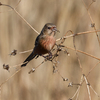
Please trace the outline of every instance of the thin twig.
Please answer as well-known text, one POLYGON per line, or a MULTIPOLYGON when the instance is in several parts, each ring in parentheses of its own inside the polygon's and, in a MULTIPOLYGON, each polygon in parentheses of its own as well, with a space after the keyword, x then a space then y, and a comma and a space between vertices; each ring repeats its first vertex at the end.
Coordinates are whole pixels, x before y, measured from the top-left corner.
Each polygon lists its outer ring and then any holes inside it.
POLYGON ((80 90, 79 90, 76 97, 76 100, 78 100, 80 90))
MULTIPOLYGON (((90 6, 93 4, 93 0, 92 2, 87 9, 85 2, 83 1, 85 0, 82 0, 84 5, 86 9, 90 19, 92 24, 94 23, 94 22, 90 14, 89 10, 90 6)), ((100 46, 100 40, 97 32, 95 32, 99 43, 99 48, 100 46)), ((93 27, 95 31, 97 30, 95 26, 95 24, 93 27)))
POLYGON ((78 56, 78 54, 76 49, 75 40, 75 35, 73 38, 73 43, 75 50, 78 62, 82 72, 83 73, 81 62, 78 56))
POLYGON ((20 71, 21 71, 22 68, 20 68, 20 69, 10 76, 10 77, 0 84, 0 87, 4 84, 14 76, 20 71))
POLYGON ((19 0, 15 7, 16 9, 17 7, 21 1, 22 0, 19 0))
POLYGON ((71 99, 71 100, 76 96, 80 89, 80 85, 78 88, 71 99))
POLYGON ((91 96, 89 86, 89 84, 85 76, 86 75, 83 75, 86 83, 88 92, 89 98, 89 100, 91 100, 91 96))
MULTIPOLYGON (((20 63, 20 64, 12 66, 10 66, 10 68, 14 68, 15 67, 20 66, 24 63, 20 63)), ((25 63, 26 63, 26 62, 25 61, 25 63)))
MULTIPOLYGON (((72 100, 78 93, 80 89, 81 85, 80 85, 79 85, 76 91, 71 99, 72 100)), ((80 84, 81 84, 83 79, 83 74, 81 77, 80 84)), ((78 97, 77 96, 77 98, 78 98, 78 97)))
POLYGON ((43 61, 36 67, 34 68, 36 69, 45 62, 45 60, 43 61))
POLYGON ((30 52, 34 49, 31 49, 26 51, 20 52, 19 53, 19 54, 28 53, 26 52, 30 52))
POLYGON ((29 26, 32 30, 38 34, 41 34, 34 28, 32 28, 34 27, 30 25, 19 13, 14 9, 13 9, 18 16, 29 26))
POLYGON ((23 21, 34 31, 38 34, 40 33, 36 31, 36 29, 31 26, 25 19, 26 18, 24 18, 20 15, 16 9, 9 5, 3 4, 0 5, 5 6, 6 6, 11 8, 23 21))
POLYGON ((43 61, 39 64, 39 65, 34 68, 31 69, 28 73, 30 74, 34 72, 37 68, 43 64, 46 60, 45 60, 43 61))
POLYGON ((88 7, 87 9, 88 11, 90 7, 94 2, 93 0, 88 7))
MULTIPOLYGON (((92 70, 100 63, 100 61, 97 63, 96 63, 94 67, 90 69, 90 70, 86 76, 85 77, 87 78, 92 70)), ((84 79, 81 84, 82 85, 84 83, 85 79, 84 79)))
POLYGON ((87 78, 91 72, 100 62, 100 61, 96 63, 94 67, 92 67, 86 76, 87 78))
MULTIPOLYGON (((100 58, 99 58, 88 53, 84 52, 80 50, 76 50, 76 51, 86 55, 90 57, 94 58, 98 60, 100 60, 100 58)), ((67 46, 64 46, 68 49, 70 49, 75 51, 75 49, 67 46)))
POLYGON ((90 84, 90 87, 95 94, 99 97, 100 97, 97 93, 90 84))
MULTIPOLYGON (((76 34, 75 35, 76 36, 84 34, 92 33, 96 32, 100 32, 100 30, 94 30, 96 31, 92 31, 80 32, 76 34)), ((72 35, 65 36, 61 38, 57 39, 56 38, 56 42, 63 39, 63 38, 67 38, 65 39, 75 36, 73 35, 75 34, 70 34, 72 35)))
MULTIPOLYGON (((15 7, 12 8, 16 9, 14 8, 18 8, 16 7, 20 4, 21 0, 19 0, 15 7)), ((0 13, 9 12, 7 11, 12 11, 13 9, 9 9, 11 10, 0 12, 0 13)), ((1 2, 0 3, 2 6, 1 2)))

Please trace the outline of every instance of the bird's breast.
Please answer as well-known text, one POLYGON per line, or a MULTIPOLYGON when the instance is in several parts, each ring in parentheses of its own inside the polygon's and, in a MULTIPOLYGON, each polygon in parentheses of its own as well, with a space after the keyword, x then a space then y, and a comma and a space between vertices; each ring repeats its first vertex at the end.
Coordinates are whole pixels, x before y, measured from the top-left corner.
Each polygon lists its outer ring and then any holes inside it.
POLYGON ((56 42, 55 38, 52 36, 48 36, 46 37, 42 40, 40 42, 41 48, 42 48, 48 51, 49 52, 54 46, 56 42))

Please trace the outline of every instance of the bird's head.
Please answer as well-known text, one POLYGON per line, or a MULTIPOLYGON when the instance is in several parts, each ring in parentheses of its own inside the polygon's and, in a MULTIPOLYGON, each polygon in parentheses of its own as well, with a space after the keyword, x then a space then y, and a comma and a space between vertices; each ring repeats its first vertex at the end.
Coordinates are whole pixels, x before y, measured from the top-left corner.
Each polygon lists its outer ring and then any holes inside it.
POLYGON ((45 24, 42 30, 42 33, 46 35, 53 35, 54 36, 56 32, 59 32, 59 30, 57 30, 56 25, 55 25, 51 23, 46 23, 48 24, 45 24))

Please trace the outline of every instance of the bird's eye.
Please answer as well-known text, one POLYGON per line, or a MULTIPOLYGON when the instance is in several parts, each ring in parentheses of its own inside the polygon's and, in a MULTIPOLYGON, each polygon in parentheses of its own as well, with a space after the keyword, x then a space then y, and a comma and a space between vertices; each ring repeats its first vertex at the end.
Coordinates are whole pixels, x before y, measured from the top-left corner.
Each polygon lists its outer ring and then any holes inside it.
POLYGON ((51 27, 48 27, 48 29, 51 29, 51 27))

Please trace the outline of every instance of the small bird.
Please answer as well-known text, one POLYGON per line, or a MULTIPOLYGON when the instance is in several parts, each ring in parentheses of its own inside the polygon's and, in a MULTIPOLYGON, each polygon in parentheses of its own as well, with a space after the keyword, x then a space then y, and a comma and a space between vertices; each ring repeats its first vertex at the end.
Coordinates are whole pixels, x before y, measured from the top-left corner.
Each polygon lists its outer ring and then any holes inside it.
POLYGON ((26 66, 30 60, 31 61, 33 58, 37 57, 36 58, 39 56, 41 56, 45 54, 50 53, 50 52, 53 48, 56 43, 56 41, 55 36, 56 32, 60 32, 56 29, 56 25, 55 25, 51 23, 46 23, 48 24, 45 24, 41 32, 37 37, 35 41, 35 46, 32 52, 26 59, 21 66, 22 67, 26 66))

